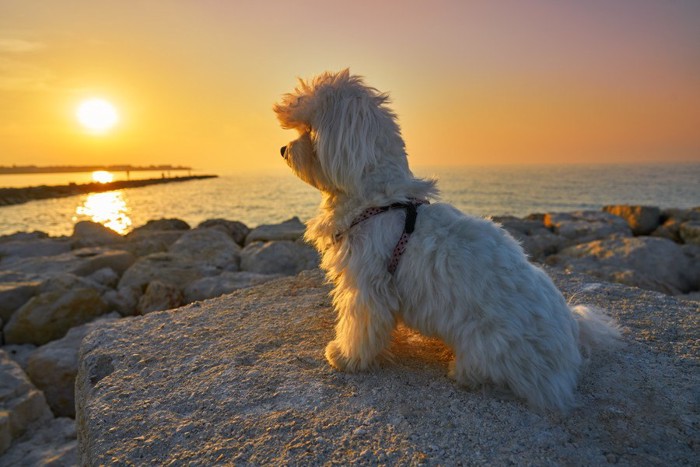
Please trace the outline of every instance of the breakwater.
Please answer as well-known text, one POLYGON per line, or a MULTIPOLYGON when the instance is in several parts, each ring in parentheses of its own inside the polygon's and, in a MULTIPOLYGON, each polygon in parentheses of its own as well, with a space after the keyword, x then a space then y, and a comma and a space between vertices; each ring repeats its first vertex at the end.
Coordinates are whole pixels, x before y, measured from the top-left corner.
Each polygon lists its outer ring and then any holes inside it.
POLYGON ((14 205, 36 200, 65 197, 90 193, 103 192, 122 189, 135 188, 159 184, 216 178, 216 175, 200 175, 196 176, 166 177, 137 180, 124 180, 105 183, 95 183, 77 184, 73 183, 65 185, 49 186, 44 185, 32 187, 12 188, 0 188, 0 206, 5 206, 14 205))

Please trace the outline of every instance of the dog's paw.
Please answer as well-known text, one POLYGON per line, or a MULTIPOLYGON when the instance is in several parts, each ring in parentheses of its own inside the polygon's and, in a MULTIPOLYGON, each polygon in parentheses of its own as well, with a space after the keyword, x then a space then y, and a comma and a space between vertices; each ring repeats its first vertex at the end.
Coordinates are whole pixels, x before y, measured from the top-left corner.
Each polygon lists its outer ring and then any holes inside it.
POLYGON ((337 341, 330 341, 326 347, 325 356, 328 361, 330 365, 339 370, 344 371, 353 371, 348 368, 349 359, 343 355, 341 348, 337 341))

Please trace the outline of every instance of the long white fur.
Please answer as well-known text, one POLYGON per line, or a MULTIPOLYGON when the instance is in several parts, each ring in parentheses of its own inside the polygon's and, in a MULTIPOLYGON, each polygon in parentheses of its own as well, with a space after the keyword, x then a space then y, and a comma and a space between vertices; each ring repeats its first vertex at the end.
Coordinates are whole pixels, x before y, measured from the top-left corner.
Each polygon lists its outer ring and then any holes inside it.
POLYGON ((349 229, 352 220, 368 207, 381 206, 414 198, 434 199, 437 195, 435 181, 415 178, 408 166, 404 143, 394 114, 387 106, 389 98, 346 70, 323 74, 304 82, 273 107, 283 127, 297 129, 301 136, 286 147, 285 158, 295 174, 321 191, 323 198, 318 216, 308 223, 306 236, 322 254, 322 266, 334 287, 331 298, 338 315, 335 339, 326 346, 326 359, 339 370, 356 371, 371 367, 388 347, 394 327, 400 321, 426 335, 441 338, 456 354, 450 373, 459 383, 474 388, 489 383, 507 387, 537 409, 568 409, 574 405, 574 392, 583 358, 592 348, 612 346, 620 334, 613 321, 599 311, 584 306, 570 307, 544 271, 530 263, 519 244, 507 232, 488 220, 467 216, 447 204, 435 203, 419 207, 416 226, 394 276, 387 271, 387 263, 403 228, 405 212, 395 210, 375 216, 349 229))

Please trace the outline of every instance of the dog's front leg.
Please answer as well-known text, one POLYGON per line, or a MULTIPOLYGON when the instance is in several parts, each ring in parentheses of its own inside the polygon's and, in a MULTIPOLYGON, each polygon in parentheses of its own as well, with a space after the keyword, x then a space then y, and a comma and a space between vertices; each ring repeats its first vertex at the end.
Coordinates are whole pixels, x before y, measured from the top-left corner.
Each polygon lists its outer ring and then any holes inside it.
POLYGON ((336 327, 336 338, 327 345, 325 355, 330 364, 337 369, 352 372, 364 370, 373 365, 380 354, 385 353, 390 341, 395 322, 393 314, 379 305, 364 303, 354 295, 350 297, 345 296, 345 300, 336 300, 336 306, 339 315, 336 327))

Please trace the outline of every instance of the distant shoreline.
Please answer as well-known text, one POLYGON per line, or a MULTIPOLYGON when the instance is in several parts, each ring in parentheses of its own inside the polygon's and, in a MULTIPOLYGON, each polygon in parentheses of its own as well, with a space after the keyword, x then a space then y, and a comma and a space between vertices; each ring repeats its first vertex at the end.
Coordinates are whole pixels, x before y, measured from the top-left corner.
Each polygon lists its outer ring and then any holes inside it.
POLYGON ((141 166, 121 165, 115 165, 75 166, 45 166, 43 167, 30 165, 28 166, 0 166, 0 175, 15 175, 38 174, 65 173, 79 173, 99 171, 120 172, 157 171, 191 171, 193 167, 184 166, 162 165, 141 166))
POLYGON ((168 177, 137 180, 125 180, 106 183, 95 183, 79 184, 71 183, 67 185, 62 185, 50 186, 44 185, 40 186, 16 188, 0 188, 0 207, 21 204, 31 201, 72 196, 77 195, 109 191, 121 189, 135 188, 159 184, 216 178, 219 175, 200 175, 196 176, 168 177))

